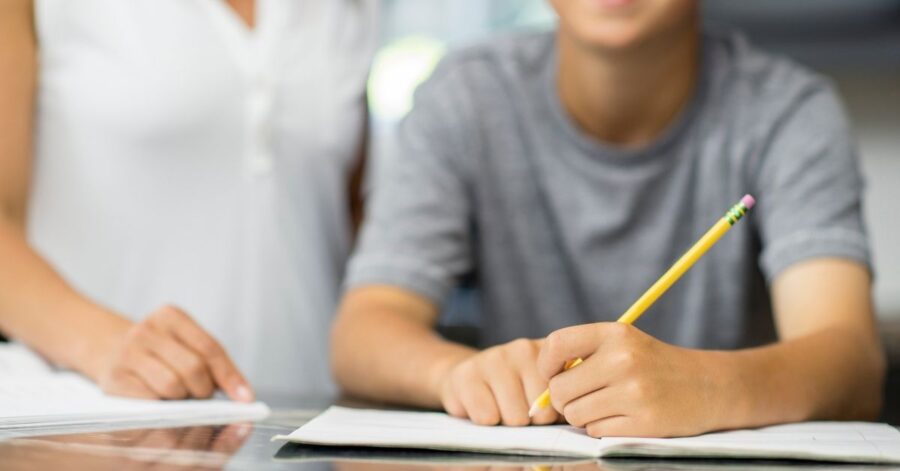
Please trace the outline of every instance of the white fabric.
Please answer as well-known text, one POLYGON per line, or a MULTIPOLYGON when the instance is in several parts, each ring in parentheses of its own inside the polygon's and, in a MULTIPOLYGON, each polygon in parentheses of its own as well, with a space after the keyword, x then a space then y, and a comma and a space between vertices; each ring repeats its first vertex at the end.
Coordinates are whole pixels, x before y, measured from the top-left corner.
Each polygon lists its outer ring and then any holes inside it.
POLYGON ((92 299, 136 320, 167 302, 183 307, 223 344, 259 391, 325 394, 333 392, 328 372, 327 335, 350 242, 346 180, 361 138, 364 84, 374 41, 375 3, 364 0, 258 0, 256 29, 249 30, 223 0, 35 0, 41 68, 36 123, 36 155, 30 203, 29 236, 32 243, 75 288, 92 299))

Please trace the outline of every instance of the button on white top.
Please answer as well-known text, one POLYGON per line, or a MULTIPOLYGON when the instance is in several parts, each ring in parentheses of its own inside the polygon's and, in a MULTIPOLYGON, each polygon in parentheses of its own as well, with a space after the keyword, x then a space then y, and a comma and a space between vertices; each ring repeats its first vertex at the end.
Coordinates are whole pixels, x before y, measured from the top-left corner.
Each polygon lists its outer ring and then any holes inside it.
POLYGON ((264 176, 270 173, 273 168, 273 161, 270 155, 260 153, 252 155, 248 161, 248 166, 251 173, 255 176, 264 176))

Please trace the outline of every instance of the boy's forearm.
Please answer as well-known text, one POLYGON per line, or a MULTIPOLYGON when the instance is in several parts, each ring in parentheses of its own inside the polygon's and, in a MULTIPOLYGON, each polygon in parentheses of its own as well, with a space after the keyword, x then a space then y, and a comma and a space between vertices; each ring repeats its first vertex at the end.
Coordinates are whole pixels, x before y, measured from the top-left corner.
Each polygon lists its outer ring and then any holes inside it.
POLYGON ((416 321, 386 306, 351 299, 345 301, 334 327, 332 338, 332 362, 337 381, 345 391, 355 396, 373 400, 429 408, 440 408, 440 383, 446 371, 460 361, 475 353, 473 349, 441 339, 430 326, 416 321))
POLYGON ((733 352, 712 352, 724 372, 726 394, 735 399, 727 417, 723 418, 722 428, 739 428, 808 420, 872 420, 877 417, 881 407, 885 360, 877 337, 850 326, 833 326, 811 334, 764 347, 733 352))

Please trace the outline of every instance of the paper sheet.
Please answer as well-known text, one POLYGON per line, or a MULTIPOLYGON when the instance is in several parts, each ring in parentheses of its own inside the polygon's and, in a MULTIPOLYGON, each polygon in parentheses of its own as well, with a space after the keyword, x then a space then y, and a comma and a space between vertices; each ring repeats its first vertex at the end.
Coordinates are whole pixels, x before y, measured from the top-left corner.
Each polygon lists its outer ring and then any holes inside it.
POLYGON ((815 422, 783 425, 758 429, 715 433, 694 437, 669 439, 613 438, 594 439, 586 435, 583 430, 568 426, 492 427, 480 426, 439 413, 332 408, 289 435, 274 438, 300 443, 324 445, 393 447, 553 456, 605 457, 620 456, 693 457, 797 459, 859 462, 900 463, 900 432, 888 425, 852 422, 815 422))
POLYGON ((664 439, 603 438, 603 456, 649 456, 672 457, 797 459, 877 463, 900 463, 900 431, 886 424, 853 422, 808 422, 774 426, 750 430, 740 430, 707 434, 695 437, 664 439))
POLYGON ((53 433, 53 429, 76 430, 79 425, 93 430, 118 425, 188 423, 206 423, 235 420, 250 420, 264 417, 270 412, 263 403, 245 404, 222 400, 151 401, 108 396, 90 381, 75 373, 57 371, 38 356, 21 345, 0 345, 0 434, 0 438, 53 433))
POLYGON ((586 435, 583 430, 567 426, 517 427, 501 427, 479 426, 465 420, 454 418, 442 413, 371 410, 331 407, 324 413, 287 436, 278 436, 274 438, 310 444, 355 446, 396 447, 552 456, 598 457, 597 441, 586 435))

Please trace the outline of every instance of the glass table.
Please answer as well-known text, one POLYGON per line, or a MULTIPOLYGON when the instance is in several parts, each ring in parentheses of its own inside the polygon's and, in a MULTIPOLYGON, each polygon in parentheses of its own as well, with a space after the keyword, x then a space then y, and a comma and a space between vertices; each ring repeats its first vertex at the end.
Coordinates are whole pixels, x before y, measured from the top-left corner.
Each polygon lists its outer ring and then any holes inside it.
MULTIPOLYGON (((291 400, 263 396, 274 412, 265 419, 255 422, 75 433, 11 439, 0 443, 0 468, 4 471, 46 469, 85 470, 217 470, 221 469, 276 470, 286 469, 352 471, 500 470, 519 471, 565 470, 570 471, 608 470, 711 470, 770 471, 794 469, 813 470, 900 470, 900 466, 871 466, 792 462, 755 461, 615 459, 600 461, 559 460, 512 456, 380 449, 316 447, 270 441, 275 434, 288 434, 326 408, 332 401, 324 398, 291 400)), ((341 405, 359 405, 341 399, 341 405)))

